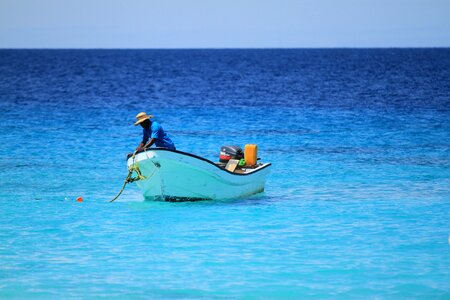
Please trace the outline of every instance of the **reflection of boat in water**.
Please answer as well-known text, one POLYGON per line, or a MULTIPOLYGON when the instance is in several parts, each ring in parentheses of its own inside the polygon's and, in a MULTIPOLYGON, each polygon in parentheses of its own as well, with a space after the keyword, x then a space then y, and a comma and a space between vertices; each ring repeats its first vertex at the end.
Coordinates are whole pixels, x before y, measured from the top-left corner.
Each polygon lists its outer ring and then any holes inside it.
POLYGON ((130 157, 127 162, 128 167, 137 167, 144 178, 135 182, 143 192, 144 198, 148 200, 187 201, 206 199, 227 199, 247 196, 264 191, 265 180, 269 170, 270 163, 260 164, 255 164, 251 166, 233 167, 229 168, 229 164, 215 163, 204 158, 181 151, 158 148, 153 148, 137 153, 134 158, 130 157))

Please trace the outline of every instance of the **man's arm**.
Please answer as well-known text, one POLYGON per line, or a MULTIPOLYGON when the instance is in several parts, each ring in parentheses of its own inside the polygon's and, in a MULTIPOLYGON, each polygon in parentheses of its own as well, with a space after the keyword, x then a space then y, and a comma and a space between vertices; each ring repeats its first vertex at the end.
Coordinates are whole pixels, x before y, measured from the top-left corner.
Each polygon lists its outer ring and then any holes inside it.
POLYGON ((144 145, 145 146, 144 142, 141 142, 136 149, 136 152, 140 152, 139 151, 143 150, 144 145))
POLYGON ((149 141, 149 136, 148 136, 146 131, 144 129, 143 131, 143 138, 141 142, 136 149, 136 153, 137 152, 144 150, 146 146, 148 139, 149 141))
POLYGON ((155 142, 155 138, 151 138, 148 142, 149 143, 147 143, 143 146, 143 150, 144 149, 151 147, 155 142))
POLYGON ((136 151, 140 151, 145 150, 145 149, 150 147, 155 143, 155 139, 154 138, 150 139, 147 143, 144 143, 144 141, 140 143, 138 147, 137 146, 136 151))

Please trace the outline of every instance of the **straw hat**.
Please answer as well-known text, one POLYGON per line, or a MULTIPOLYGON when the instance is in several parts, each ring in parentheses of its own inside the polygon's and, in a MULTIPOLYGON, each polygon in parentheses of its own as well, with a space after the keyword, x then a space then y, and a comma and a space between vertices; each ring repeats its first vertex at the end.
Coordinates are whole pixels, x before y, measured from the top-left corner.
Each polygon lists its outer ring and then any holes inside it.
POLYGON ((148 115, 144 112, 140 112, 140 113, 136 115, 136 117, 137 121, 133 124, 136 126, 143 122, 143 121, 147 120, 154 117, 152 116, 154 115, 148 115))

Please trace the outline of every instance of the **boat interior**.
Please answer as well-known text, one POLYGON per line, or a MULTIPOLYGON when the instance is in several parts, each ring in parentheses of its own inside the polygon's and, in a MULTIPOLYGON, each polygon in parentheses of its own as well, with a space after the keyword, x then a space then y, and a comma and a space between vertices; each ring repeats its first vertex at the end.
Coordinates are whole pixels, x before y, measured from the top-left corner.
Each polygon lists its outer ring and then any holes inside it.
POLYGON ((246 165, 240 166, 239 164, 239 160, 235 159, 230 159, 227 163, 219 162, 215 164, 228 171, 233 173, 244 174, 261 166, 263 164, 259 163, 254 165, 246 165))

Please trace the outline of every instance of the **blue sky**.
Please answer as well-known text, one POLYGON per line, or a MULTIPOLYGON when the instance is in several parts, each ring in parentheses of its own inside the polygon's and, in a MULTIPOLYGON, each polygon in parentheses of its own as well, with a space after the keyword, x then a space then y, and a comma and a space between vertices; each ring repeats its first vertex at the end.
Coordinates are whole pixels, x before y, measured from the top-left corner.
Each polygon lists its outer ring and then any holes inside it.
POLYGON ((221 48, 298 47, 450 47, 450 0, 258 0, 228 0, 224 1, 204 0, 139 0, 0 0, 0 48, 221 48))

